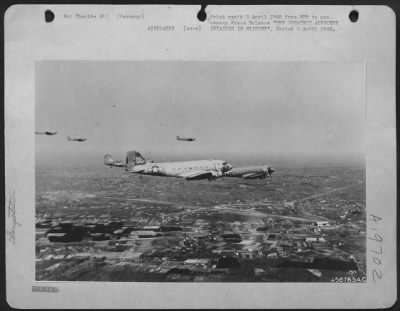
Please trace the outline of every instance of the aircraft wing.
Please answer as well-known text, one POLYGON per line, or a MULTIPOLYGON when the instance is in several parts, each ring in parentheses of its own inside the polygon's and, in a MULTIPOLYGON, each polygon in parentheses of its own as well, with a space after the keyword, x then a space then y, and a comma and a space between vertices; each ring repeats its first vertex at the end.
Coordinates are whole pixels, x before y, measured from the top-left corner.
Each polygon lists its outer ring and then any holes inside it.
POLYGON ((212 171, 198 170, 196 171, 192 171, 186 172, 179 174, 179 177, 185 178, 188 180, 205 179, 213 177, 214 175, 212 171))
POLYGON ((265 172, 252 172, 254 173, 249 173, 242 175, 242 178, 247 179, 251 179, 256 178, 265 177, 265 172))

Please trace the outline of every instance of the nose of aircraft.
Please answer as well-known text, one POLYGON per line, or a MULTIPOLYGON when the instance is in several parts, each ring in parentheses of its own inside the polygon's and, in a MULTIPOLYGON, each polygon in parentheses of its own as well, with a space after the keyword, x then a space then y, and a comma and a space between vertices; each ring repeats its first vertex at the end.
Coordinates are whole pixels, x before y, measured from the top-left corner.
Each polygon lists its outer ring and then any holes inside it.
POLYGON ((224 163, 223 168, 223 170, 222 168, 223 172, 231 171, 230 170, 234 167, 229 163, 224 163))
POLYGON ((276 170, 274 168, 270 167, 268 167, 268 172, 270 175, 276 170))

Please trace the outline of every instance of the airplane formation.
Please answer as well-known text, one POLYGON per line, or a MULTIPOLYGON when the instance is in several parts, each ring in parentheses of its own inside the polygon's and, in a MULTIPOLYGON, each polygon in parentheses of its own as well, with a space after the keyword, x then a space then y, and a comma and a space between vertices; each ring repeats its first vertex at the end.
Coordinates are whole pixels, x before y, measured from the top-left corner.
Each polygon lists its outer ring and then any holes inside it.
MULTIPOLYGON (((134 174, 173 177, 184 178, 188 180, 198 180, 202 179, 215 180, 221 177, 233 177, 247 179, 264 179, 271 176, 275 170, 271 167, 266 165, 260 166, 239 167, 235 168, 229 163, 223 160, 200 160, 190 161, 168 162, 155 162, 150 160, 146 160, 138 151, 128 151, 126 155, 125 164, 121 161, 115 161, 110 154, 104 154, 104 164, 110 167, 123 167, 128 171, 134 174)), ((45 131, 35 131, 35 134, 42 135, 55 135, 59 132, 45 131)), ((176 136, 177 141, 187 141, 192 142, 197 139, 190 137, 184 137, 176 136)), ((67 137, 67 141, 84 142, 88 139, 79 137, 75 138, 67 137)))
POLYGON ((264 179, 271 176, 275 170, 269 166, 257 166, 233 168, 231 164, 223 160, 202 160, 190 161, 168 162, 155 162, 150 160, 146 160, 138 151, 128 151, 126 155, 125 165, 120 161, 114 161, 110 154, 106 154, 104 157, 104 164, 110 167, 125 167, 125 170, 134 174, 160 176, 184 178, 188 180, 198 180, 202 179, 215 180, 221 177, 239 177, 245 179, 264 179))
MULTIPOLYGON (((35 134, 38 135, 45 135, 50 136, 55 135, 59 132, 56 131, 52 132, 53 131, 49 131, 45 130, 47 131, 35 131, 35 134)), ((72 141, 83 142, 87 140, 87 138, 72 138, 69 136, 67 136, 67 140, 70 141, 72 141)))
MULTIPOLYGON (((35 131, 35 134, 40 135, 49 135, 47 136, 55 135, 59 132, 55 131, 56 132, 47 131, 35 131)), ((176 136, 176 139, 179 141, 183 141, 192 142, 196 140, 195 138, 189 137, 184 137, 176 136)), ((79 138, 81 137, 76 138, 72 138, 69 136, 67 136, 67 140, 69 141, 84 142, 88 139, 86 138, 79 138)), ((114 104, 113 107, 116 107, 114 104)))

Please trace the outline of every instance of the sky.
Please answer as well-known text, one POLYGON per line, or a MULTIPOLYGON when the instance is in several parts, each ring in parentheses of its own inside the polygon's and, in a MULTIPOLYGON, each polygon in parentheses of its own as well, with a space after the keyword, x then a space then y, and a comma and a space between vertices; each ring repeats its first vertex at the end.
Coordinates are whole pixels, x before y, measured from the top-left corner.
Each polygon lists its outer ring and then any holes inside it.
POLYGON ((54 136, 36 135, 36 163, 70 164, 96 161, 102 162, 104 153, 112 153, 116 159, 122 159, 128 150, 138 150, 144 157, 159 161, 218 158, 234 162, 268 163, 272 160, 286 159, 292 161, 327 159, 338 161, 349 159, 362 160, 364 156, 365 130, 365 88, 364 67, 362 63, 308 62, 199 62, 165 61, 43 61, 36 64, 35 131, 53 130, 59 133, 54 136), (192 143, 176 141, 176 135, 195 137, 197 141, 192 143), (85 143, 67 142, 66 136, 88 138, 85 143))

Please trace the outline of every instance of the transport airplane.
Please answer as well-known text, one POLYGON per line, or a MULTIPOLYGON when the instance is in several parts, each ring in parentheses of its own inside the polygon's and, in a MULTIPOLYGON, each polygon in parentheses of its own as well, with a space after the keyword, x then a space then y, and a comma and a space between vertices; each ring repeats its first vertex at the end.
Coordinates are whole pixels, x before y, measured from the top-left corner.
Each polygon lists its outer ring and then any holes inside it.
POLYGON ((112 156, 109 154, 105 154, 104 157, 104 164, 109 166, 110 168, 114 166, 115 167, 126 167, 126 165, 122 163, 123 162, 119 160, 117 161, 113 160, 112 156))
POLYGON ((196 140, 195 138, 187 137, 188 138, 184 137, 176 136, 176 139, 179 141, 187 141, 191 142, 196 140))
POLYGON ((70 141, 72 141, 83 142, 87 140, 86 138, 72 138, 69 136, 67 136, 67 140, 70 141))
POLYGON ((250 166, 246 167, 243 167, 233 168, 225 173, 224 176, 227 177, 239 177, 245 179, 254 179, 258 178, 260 179, 264 179, 267 177, 271 177, 272 173, 275 171, 272 167, 266 166, 250 166))
MULTIPOLYGON (((191 161, 169 162, 157 162, 146 160, 138 151, 128 151, 126 155, 126 161, 125 166, 127 171, 137 174, 163 176, 185 178, 188 180, 196 180, 203 179, 214 180, 218 177, 222 177, 227 172, 232 169, 232 165, 222 160, 203 160, 191 161)), ((114 163, 116 163, 111 156, 104 156, 104 164, 110 166, 114 163)))
POLYGON ((35 134, 42 135, 55 135, 59 132, 55 131, 57 132, 46 131, 42 132, 38 131, 35 131, 35 134))

